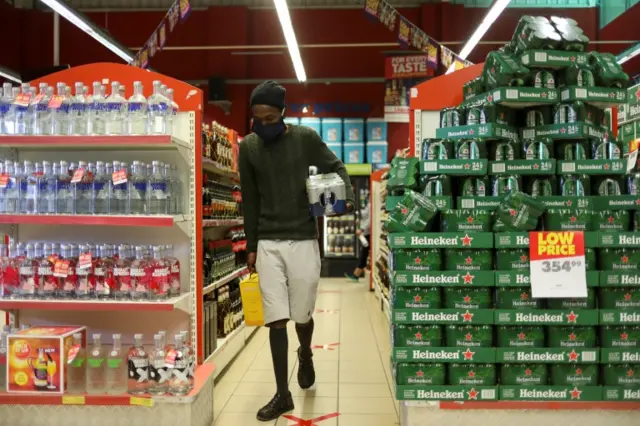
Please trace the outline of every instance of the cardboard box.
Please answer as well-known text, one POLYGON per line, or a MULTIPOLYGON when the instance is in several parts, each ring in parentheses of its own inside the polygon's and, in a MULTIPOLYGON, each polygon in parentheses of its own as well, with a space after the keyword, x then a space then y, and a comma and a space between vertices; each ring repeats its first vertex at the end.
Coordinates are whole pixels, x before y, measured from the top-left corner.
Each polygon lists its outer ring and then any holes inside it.
POLYGON ((7 339, 7 393, 38 393, 42 392, 60 394, 64 393, 66 386, 66 367, 69 360, 69 353, 74 343, 73 334, 79 333, 83 335, 82 346, 86 348, 86 327, 76 326, 38 326, 10 334, 7 339))

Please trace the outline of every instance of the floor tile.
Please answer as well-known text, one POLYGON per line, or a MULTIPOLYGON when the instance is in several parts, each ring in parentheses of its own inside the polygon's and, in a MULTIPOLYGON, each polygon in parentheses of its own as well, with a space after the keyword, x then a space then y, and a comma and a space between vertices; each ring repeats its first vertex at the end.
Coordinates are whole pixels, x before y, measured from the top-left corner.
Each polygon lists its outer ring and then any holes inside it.
POLYGON ((395 401, 390 398, 364 398, 360 397, 356 398, 346 397, 340 397, 338 405, 339 412, 345 414, 385 414, 396 415, 395 401))
MULTIPOLYGON (((309 396, 309 397, 293 397, 295 408, 292 414, 319 413, 337 412, 338 402, 338 398, 318 397, 309 396)), ((253 395, 249 396, 234 395, 228 402, 223 411, 224 412, 249 413, 255 413, 270 400, 270 396, 253 395)))
MULTIPOLYGON (((306 420, 310 420, 319 418, 331 413, 318 413, 299 415, 289 413, 287 414, 296 418, 291 420, 283 417, 280 418, 276 424, 276 426, 299 426, 300 422, 296 419, 306 420)), ((315 426, 338 426, 339 417, 340 416, 323 420, 313 424, 315 426)))
POLYGON ((343 426, 397 426, 400 424, 397 415, 382 415, 360 414, 341 414, 338 419, 338 425, 343 426))
POLYGON ((349 383, 339 383, 339 397, 366 398, 383 398, 391 396, 391 391, 388 383, 369 383, 365 384, 349 383))
POLYGON ((256 419, 256 413, 235 413, 226 411, 221 413, 219 417, 214 418, 214 426, 272 426, 276 424, 276 421, 266 422, 262 422, 256 419))

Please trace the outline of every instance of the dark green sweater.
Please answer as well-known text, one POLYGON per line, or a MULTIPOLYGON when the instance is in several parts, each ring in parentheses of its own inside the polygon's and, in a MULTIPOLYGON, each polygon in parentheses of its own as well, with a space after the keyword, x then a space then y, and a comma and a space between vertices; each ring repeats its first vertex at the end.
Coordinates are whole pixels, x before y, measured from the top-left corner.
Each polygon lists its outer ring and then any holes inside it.
POLYGON ((244 226, 247 239, 247 252, 257 251, 258 240, 304 240, 317 238, 317 220, 309 214, 306 188, 309 166, 317 166, 319 173, 337 172, 346 184, 347 201, 355 205, 352 187, 344 165, 326 145, 315 131, 307 127, 289 125, 287 131, 273 142, 265 142, 254 134, 250 134, 240 143, 239 158, 239 167, 244 213, 244 226))

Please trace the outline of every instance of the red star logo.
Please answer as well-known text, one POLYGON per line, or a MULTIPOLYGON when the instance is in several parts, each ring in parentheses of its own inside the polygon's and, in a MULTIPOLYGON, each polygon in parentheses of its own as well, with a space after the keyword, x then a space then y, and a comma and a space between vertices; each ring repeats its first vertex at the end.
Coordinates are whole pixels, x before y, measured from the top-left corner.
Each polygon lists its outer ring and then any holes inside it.
POLYGON ((606 170, 607 170, 611 167, 610 166, 608 163, 606 164, 602 167, 606 170))
POLYGON ((569 354, 568 352, 569 358, 569 362, 577 362, 580 354, 579 354, 574 350, 572 350, 569 354))
POLYGON ((415 264, 419 264, 421 263, 421 259, 420 257, 416 257, 414 260, 415 264))
POLYGON ((465 360, 473 360, 473 355, 474 357, 475 352, 470 351, 470 350, 468 347, 467 349, 464 353, 463 351, 464 359, 465 360))
POLYGON ((469 295, 466 295, 463 300, 464 300, 465 303, 470 303, 472 299, 471 298, 469 295))
POLYGON ((468 377, 473 378, 477 375, 476 374, 474 371, 469 371, 468 373, 468 377))
POLYGON ((570 314, 566 315, 567 317, 567 322, 570 323, 576 323, 576 321, 579 315, 574 313, 575 312, 571 311, 570 314))
POLYGON ((570 59, 573 63, 576 59, 574 56, 571 56, 570 59))
POLYGON ((471 341, 473 337, 471 333, 467 333, 465 336, 465 340, 467 341, 471 341))
POLYGON ((528 256, 524 255, 523 254, 520 258, 521 262, 526 262, 528 260, 528 256))
POLYGON ((467 162, 464 166, 464 168, 468 170, 470 168, 470 164, 468 163, 467 162))
POLYGON ((465 260, 466 264, 469 265, 472 263, 472 259, 471 257, 467 257, 465 260))
POLYGON ((466 235, 462 238, 462 245, 465 246, 471 246, 471 242, 473 239, 473 238, 468 236, 468 234, 464 234, 466 235))
POLYGON ((577 387, 573 387, 575 388, 571 391, 570 390, 571 395, 571 399, 580 399, 580 394, 581 396, 582 391, 578 390, 577 387))
POLYGON ((640 100, 640 86, 636 92, 636 97, 639 101, 640 100))
POLYGON ((422 377, 424 376, 424 372, 420 370, 416 372, 416 376, 418 377, 422 377))
POLYGON ((626 255, 621 258, 622 263, 628 263, 629 257, 628 259, 628 255, 627 257, 626 255))
POLYGON ((608 218, 608 222, 611 223, 613 223, 615 219, 613 219, 615 218, 611 216, 608 218))
POLYGON ((505 115, 504 112, 501 112, 500 114, 500 118, 503 119, 504 119, 505 115))
POLYGON ((564 134, 567 131, 565 127, 562 127, 560 130, 560 132, 564 134))
POLYGON ((416 340, 421 340, 422 336, 423 335, 419 332, 418 331, 415 335, 416 340))
POLYGON ((612 98, 616 97, 615 96, 615 93, 611 92, 609 96, 612 98))
POLYGON ((529 296, 527 292, 523 292, 521 295, 521 300, 528 300, 529 296))
POLYGON ((471 222, 472 224, 474 220, 472 216, 469 216, 467 219, 467 223, 471 224, 471 222))
POLYGON ((475 133, 473 129, 470 129, 469 132, 470 135, 473 135, 475 133))
POLYGON ((467 391, 468 397, 468 399, 472 399, 477 400, 477 399, 479 392, 472 388, 470 391, 467 391))
POLYGON ((525 334, 521 332, 522 333, 519 333, 518 338, 519 340, 523 340, 527 337, 526 336, 525 334))
POLYGON ((546 98, 547 94, 546 92, 543 92, 541 95, 542 98, 546 98))
POLYGON ((404 216, 405 215, 408 213, 408 209, 405 207, 404 206, 401 210, 401 212, 404 216))
POLYGON ((492 74, 495 73, 495 68, 492 68, 491 71, 492 74))
POLYGON ((626 373, 628 377, 633 377, 634 375, 634 371, 635 370, 631 369, 626 372, 626 373))
POLYGON ((487 98, 487 102, 492 102, 493 98, 492 95, 489 95, 487 98))
POLYGON ((516 211, 514 209, 510 209, 509 212, 510 215, 512 216, 516 216, 516 211))
POLYGON ((572 204, 572 201, 570 200, 568 200, 566 204, 569 208, 572 204))
POLYGON ((472 318, 474 315, 467 310, 463 315, 463 322, 472 322, 472 318))
POLYGON ((525 373, 525 376, 531 376, 532 372, 531 370, 527 368, 524 373, 525 373))
POLYGON ((630 293, 627 293, 624 295, 625 301, 629 301, 631 300, 632 296, 630 293))
POLYGON ((568 337, 570 341, 574 341, 576 340, 576 336, 573 332, 569 335, 568 336, 568 337))
POLYGON ((636 199, 636 204, 639 205, 640 205, 640 199, 638 199, 637 201, 636 199))
POLYGON ((414 298, 414 302, 418 303, 421 302, 421 298, 422 299, 420 295, 415 295, 414 298))
POLYGON ((535 170, 539 169, 539 164, 534 164, 533 167, 533 169, 537 169, 535 170))
POLYGON ((570 221, 572 222, 576 222, 577 218, 575 216, 571 216, 573 217, 570 217, 570 221))
POLYGON ((468 272, 463 276, 462 277, 464 281, 463 284, 473 284, 474 275, 472 275, 468 272))
POLYGON ((579 368, 578 367, 575 371, 575 374, 578 375, 582 375, 582 370, 579 368))
POLYGON ((626 341, 628 338, 628 334, 626 332, 623 332, 622 334, 621 332, 620 339, 626 341))

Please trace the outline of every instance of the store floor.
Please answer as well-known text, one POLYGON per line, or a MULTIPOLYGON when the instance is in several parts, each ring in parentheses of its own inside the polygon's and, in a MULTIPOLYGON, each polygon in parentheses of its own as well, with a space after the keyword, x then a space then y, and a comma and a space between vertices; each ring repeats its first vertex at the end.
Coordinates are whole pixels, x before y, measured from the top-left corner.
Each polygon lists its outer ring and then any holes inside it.
POLYGON ((260 422, 256 420, 256 411, 268 402, 275 392, 275 387, 267 330, 263 328, 259 330, 224 374, 219 377, 214 389, 214 426, 249 426, 253 425, 302 426, 391 426, 398 425, 397 405, 393 398, 389 359, 390 351, 389 326, 373 293, 368 290, 368 280, 354 283, 344 279, 322 279, 317 301, 313 342, 316 373, 316 384, 312 389, 305 391, 299 388, 296 377, 297 367, 296 351, 298 343, 293 324, 289 323, 289 351, 290 388, 296 408, 288 414, 295 419, 282 418, 271 422, 260 422), (310 419, 319 419, 312 422, 302 422, 310 419))

